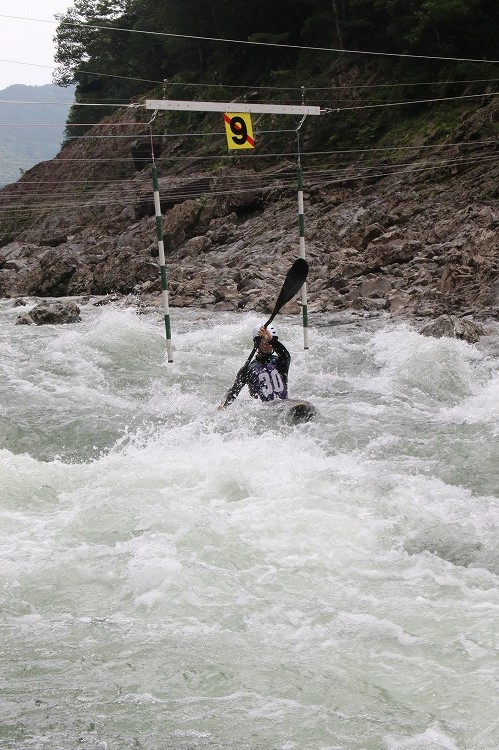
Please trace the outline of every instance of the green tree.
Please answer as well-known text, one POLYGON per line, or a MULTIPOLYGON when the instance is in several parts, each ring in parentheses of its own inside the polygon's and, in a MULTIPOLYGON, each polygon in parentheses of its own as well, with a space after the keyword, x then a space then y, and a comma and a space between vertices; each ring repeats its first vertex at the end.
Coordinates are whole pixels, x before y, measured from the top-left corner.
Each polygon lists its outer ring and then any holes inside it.
POLYGON ((496 2, 491 3, 486 0, 422 0, 417 11, 413 16, 411 27, 407 35, 408 40, 416 46, 429 52, 433 51, 443 56, 461 55, 466 56, 482 56, 485 46, 488 53, 492 53, 497 47, 497 36, 495 40, 495 48, 489 45, 487 30, 491 24, 495 25, 495 30, 497 34, 498 7, 496 2))
POLYGON ((79 82, 79 75, 85 71, 85 67, 99 51, 105 47, 107 42, 105 29, 95 28, 110 25, 110 21, 117 19, 127 10, 130 4, 130 0, 75 0, 74 5, 64 14, 55 15, 60 22, 57 28, 55 37, 56 49, 55 60, 58 65, 54 78, 54 82, 64 86, 79 82))
POLYGON ((126 80, 137 75, 140 65, 132 69, 128 62, 129 32, 115 30, 130 27, 129 13, 133 4, 132 0, 75 0, 74 5, 58 17, 60 23, 56 32, 56 52, 55 59, 58 64, 53 82, 63 85, 76 84, 75 98, 76 104, 71 110, 68 117, 65 142, 84 133, 92 123, 97 122, 113 111, 112 107, 85 107, 85 117, 81 117, 82 108, 77 105, 93 103, 105 104, 128 99, 143 89, 143 83, 126 80), (82 119, 89 124, 77 125, 82 119))

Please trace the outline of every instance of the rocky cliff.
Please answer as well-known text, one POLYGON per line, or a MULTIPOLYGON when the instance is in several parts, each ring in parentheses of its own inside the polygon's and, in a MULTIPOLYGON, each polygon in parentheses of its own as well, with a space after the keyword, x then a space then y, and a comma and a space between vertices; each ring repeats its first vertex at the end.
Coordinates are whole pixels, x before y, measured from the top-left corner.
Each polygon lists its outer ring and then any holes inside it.
MULTIPOLYGON (((319 165, 304 153, 305 232, 310 273, 308 287, 310 312, 348 309, 387 310, 394 314, 425 316, 472 313, 477 317, 498 317, 499 293, 498 191, 499 165, 493 133, 497 131, 499 106, 494 98, 464 115, 458 127, 443 140, 430 133, 383 155, 383 161, 361 157, 345 166, 333 157, 319 165)), ((0 191, 0 297, 132 294, 139 300, 160 304, 158 257, 147 127, 139 125, 140 137, 113 141, 88 138, 65 149, 54 160, 38 165, 17 182, 0 191)), ((297 213, 296 163, 288 158, 263 169, 250 155, 201 170, 196 159, 175 161, 179 143, 164 148, 157 159, 165 236, 171 306, 200 306, 225 310, 254 309, 263 311, 274 305, 276 292, 291 262, 298 256, 299 236, 297 213)), ((131 111, 123 110, 108 122, 107 134, 127 132, 131 111)))

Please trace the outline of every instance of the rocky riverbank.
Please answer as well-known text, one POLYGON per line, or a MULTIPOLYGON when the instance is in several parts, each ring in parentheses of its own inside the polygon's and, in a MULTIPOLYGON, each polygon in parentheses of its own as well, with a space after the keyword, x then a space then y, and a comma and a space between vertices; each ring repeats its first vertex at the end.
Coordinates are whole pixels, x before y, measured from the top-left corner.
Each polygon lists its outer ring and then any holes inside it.
MULTIPOLYGON (((28 310, 20 312, 16 320, 16 325, 28 325, 67 324, 81 322, 80 312, 82 307, 93 307, 111 304, 118 306, 134 307, 141 314, 159 312, 155 305, 147 306, 141 301, 131 296, 125 297, 111 295, 97 298, 88 297, 76 298, 47 299, 36 301, 30 305, 28 310)), ((423 324, 420 328, 420 334, 437 338, 448 337, 463 340, 469 343, 477 343, 483 335, 493 335, 494 327, 486 326, 468 318, 445 314, 440 316, 436 320, 423 324)), ((322 313, 316 313, 316 322, 323 326, 325 320, 331 325, 351 324, 355 317, 387 316, 387 313, 377 312, 346 311, 326 315, 322 313)), ((22 308, 28 306, 27 301, 22 298, 17 298, 14 303, 16 307, 22 308)), ((291 304, 288 309, 294 310, 291 304)), ((286 312, 286 305, 282 310, 286 312)))
MULTIPOLYGON (((304 162, 304 189, 306 250, 310 268, 308 291, 310 313, 347 310, 387 311, 394 315, 434 317, 444 314, 499 318, 499 217, 498 204, 499 166, 493 140, 477 140, 478 123, 497 118, 497 105, 492 101, 463 123, 445 149, 428 149, 425 142, 396 162, 353 168, 336 175, 334 170, 314 170, 304 162)), ((98 153, 98 145, 76 144, 63 152, 64 157, 36 166, 22 180, 0 192, 3 209, 0 255, 0 297, 132 294, 144 304, 161 304, 156 227, 149 169, 131 168, 119 185, 113 177, 86 196, 75 192, 82 171, 72 165, 72 154, 98 153), (39 216, 13 232, 8 223, 24 203, 34 182, 38 186, 39 216), (60 201, 63 193, 73 196, 70 202, 60 201)), ((237 166, 207 173, 185 167, 183 174, 160 174, 170 305, 226 310, 270 310, 288 267, 299 253, 295 164, 287 161, 268 171, 248 169, 248 159, 237 166)), ((96 164, 84 168, 85 190, 98 173, 96 164)), ((287 312, 300 310, 296 302, 287 312)))

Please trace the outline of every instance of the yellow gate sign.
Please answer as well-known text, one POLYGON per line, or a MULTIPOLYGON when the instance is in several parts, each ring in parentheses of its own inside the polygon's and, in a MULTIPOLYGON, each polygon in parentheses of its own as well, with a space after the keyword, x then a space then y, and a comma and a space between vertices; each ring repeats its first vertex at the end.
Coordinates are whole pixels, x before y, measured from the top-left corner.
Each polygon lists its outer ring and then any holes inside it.
POLYGON ((249 113, 239 113, 231 112, 229 113, 224 113, 224 120, 228 145, 229 150, 234 149, 243 149, 254 148, 255 146, 251 121, 251 117, 249 113))

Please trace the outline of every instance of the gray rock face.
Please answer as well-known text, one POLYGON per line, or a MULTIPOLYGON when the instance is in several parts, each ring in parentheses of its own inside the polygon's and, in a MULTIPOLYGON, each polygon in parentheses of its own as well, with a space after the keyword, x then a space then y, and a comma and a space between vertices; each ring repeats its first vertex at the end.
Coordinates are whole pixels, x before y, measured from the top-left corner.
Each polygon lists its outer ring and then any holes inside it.
MULTIPOLYGON (((304 169, 304 189, 306 256, 311 269, 307 280, 309 313, 351 309, 421 317, 473 314, 475 318, 499 317, 498 161, 490 159, 490 146, 464 142, 438 151, 438 159, 467 157, 464 167, 451 171, 440 168, 418 169, 429 152, 411 151, 401 169, 377 177, 327 181, 304 169)), ((102 170, 111 169, 103 141, 98 139, 66 148, 63 159, 36 166, 24 179, 0 192, 0 197, 10 211, 29 199, 30 184, 37 183, 45 208, 36 218, 13 231, 6 210, 0 222, 0 297, 60 297, 90 295, 135 294, 145 303, 161 305, 157 234, 150 170, 118 176, 125 186, 116 194, 112 173, 103 181, 102 170), (61 208, 61 194, 74 192, 73 180, 80 178, 97 186, 61 208)), ((159 174, 159 180, 170 305, 270 312, 287 270, 300 253, 296 187, 289 183, 294 164, 277 164, 270 175, 235 163, 222 172, 199 173, 195 164, 184 168, 184 173, 159 174)), ((476 115, 494 121, 499 105, 494 99, 476 115)), ((114 149, 129 149, 125 141, 117 140, 114 149)), ((130 163, 130 152, 122 152, 124 164, 130 163)), ((300 312, 296 301, 289 309, 300 312)))

